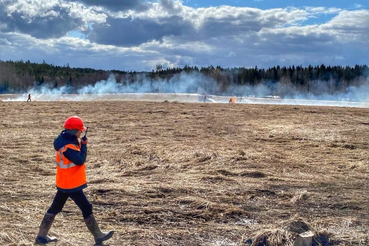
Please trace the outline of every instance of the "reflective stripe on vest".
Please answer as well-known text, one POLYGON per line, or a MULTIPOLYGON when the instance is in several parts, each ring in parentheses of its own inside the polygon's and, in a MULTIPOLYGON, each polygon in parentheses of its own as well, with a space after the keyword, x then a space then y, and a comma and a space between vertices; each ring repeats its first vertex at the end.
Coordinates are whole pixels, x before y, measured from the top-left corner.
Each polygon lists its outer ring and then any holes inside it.
POLYGON ((66 146, 64 146, 64 147, 60 149, 57 153, 59 154, 59 161, 58 163, 58 159, 57 157, 56 165, 61 168, 64 169, 66 169, 77 166, 72 162, 68 163, 70 164, 65 164, 63 158, 64 160, 63 152, 67 150, 66 146))

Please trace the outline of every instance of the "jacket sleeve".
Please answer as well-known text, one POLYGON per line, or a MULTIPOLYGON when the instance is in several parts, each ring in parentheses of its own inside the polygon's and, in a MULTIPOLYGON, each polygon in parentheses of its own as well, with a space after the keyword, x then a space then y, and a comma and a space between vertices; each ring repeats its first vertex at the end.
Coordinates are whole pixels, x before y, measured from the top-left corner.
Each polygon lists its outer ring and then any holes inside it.
POLYGON ((82 164, 86 161, 87 153, 87 147, 84 143, 83 145, 82 143, 80 152, 76 150, 69 148, 64 152, 64 156, 69 160, 73 162, 74 164, 79 165, 84 165, 82 164))

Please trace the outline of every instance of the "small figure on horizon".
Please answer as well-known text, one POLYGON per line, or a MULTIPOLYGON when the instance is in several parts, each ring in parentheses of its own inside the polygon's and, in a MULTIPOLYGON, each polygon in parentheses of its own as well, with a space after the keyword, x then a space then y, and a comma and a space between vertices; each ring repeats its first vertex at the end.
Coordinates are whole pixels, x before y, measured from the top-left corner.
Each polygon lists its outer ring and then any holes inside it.
POLYGON ((28 94, 28 97, 27 102, 31 102, 31 94, 28 94))

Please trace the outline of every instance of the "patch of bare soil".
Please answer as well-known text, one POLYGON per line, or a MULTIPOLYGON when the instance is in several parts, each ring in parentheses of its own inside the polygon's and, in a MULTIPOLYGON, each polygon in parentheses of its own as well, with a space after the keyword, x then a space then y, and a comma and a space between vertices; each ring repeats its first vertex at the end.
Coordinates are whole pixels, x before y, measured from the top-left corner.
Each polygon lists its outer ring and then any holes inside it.
MULTIPOLYGON (((55 172, 53 140, 62 129, 62 124, 69 115, 80 115, 90 128, 89 137, 87 171, 89 185, 85 192, 93 205, 95 215, 103 229, 115 229, 116 234, 106 245, 116 246, 127 245, 291 245, 299 232, 309 229, 316 233, 314 240, 315 245, 369 245, 368 214, 368 153, 369 109, 295 106, 163 103, 135 102, 112 102, 26 102, 0 103, 0 199, 0 245, 32 245, 43 215, 51 204, 56 189, 54 184, 55 172)), ((93 245, 93 239, 85 226, 79 209, 72 201, 68 201, 62 213, 57 216, 50 233, 60 241, 50 245, 93 245)))

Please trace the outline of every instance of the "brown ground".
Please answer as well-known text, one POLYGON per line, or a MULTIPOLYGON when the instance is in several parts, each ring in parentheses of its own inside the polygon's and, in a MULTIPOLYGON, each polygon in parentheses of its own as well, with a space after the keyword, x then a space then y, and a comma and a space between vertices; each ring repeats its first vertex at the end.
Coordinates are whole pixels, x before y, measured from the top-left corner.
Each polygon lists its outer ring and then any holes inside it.
MULTIPOLYGON (((0 245, 32 245, 43 215, 51 203, 56 190, 54 184, 55 173, 53 140, 59 133, 66 117, 77 114, 91 127, 89 134, 89 154, 87 164, 89 186, 85 191, 94 206, 95 214, 104 229, 115 229, 116 233, 108 245, 245 245, 250 237, 257 246, 257 236, 269 234, 269 245, 289 245, 291 235, 290 225, 299 221, 305 221, 314 232, 330 236, 331 245, 369 245, 368 169, 369 109, 291 106, 122 102, 49 102, 19 103, 0 103, 0 162, 2 167, 0 173, 0 245)), ((58 215, 50 234, 58 237, 60 242, 50 245, 93 245, 93 240, 84 225, 80 211, 72 201, 68 201, 62 213, 58 215)))

